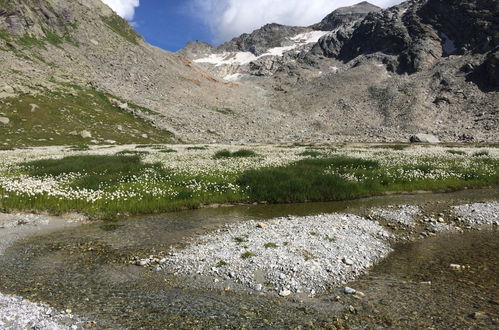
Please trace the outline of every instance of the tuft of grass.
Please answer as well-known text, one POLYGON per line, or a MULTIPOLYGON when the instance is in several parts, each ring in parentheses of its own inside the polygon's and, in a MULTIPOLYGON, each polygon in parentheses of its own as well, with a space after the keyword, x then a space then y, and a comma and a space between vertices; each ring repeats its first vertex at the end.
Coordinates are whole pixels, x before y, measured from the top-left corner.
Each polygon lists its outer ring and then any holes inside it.
POLYGON ((161 153, 177 153, 177 150, 168 148, 164 149, 158 151, 161 153))
POLYGON ((224 260, 220 260, 215 266, 215 267, 220 268, 225 266, 229 264, 225 261, 224 260))
POLYGON ((318 201, 346 199, 369 193, 369 187, 351 182, 337 174, 326 174, 327 168, 348 168, 352 170, 365 171, 368 169, 378 168, 379 164, 374 161, 351 158, 342 156, 337 157, 324 159, 305 159, 284 167, 256 169, 249 170, 242 174, 237 180, 237 184, 244 187, 248 187, 248 192, 252 200, 276 203, 304 201, 318 201))
POLYGON ((448 153, 456 155, 466 155, 466 152, 459 150, 447 150, 448 153))
POLYGON ((87 145, 76 145, 68 147, 69 150, 72 151, 86 151, 90 150, 90 147, 87 145))
POLYGON ((25 172, 31 176, 35 177, 58 176, 65 174, 76 173, 84 175, 71 184, 76 187, 94 190, 100 189, 105 186, 115 185, 125 181, 131 177, 138 176, 147 170, 151 170, 157 173, 167 173, 160 164, 146 164, 142 163, 139 156, 133 156, 117 155, 111 156, 86 155, 82 156, 70 156, 60 159, 46 159, 33 161, 22 164, 25 172))
POLYGON ((300 156, 311 157, 315 158, 324 156, 324 154, 320 152, 311 150, 307 151, 305 151, 299 154, 300 156))
POLYGON ((473 155, 473 157, 484 157, 489 156, 489 152, 485 150, 483 151, 475 152, 473 155))
POLYGON ((371 146, 371 148, 380 149, 389 149, 399 151, 404 150, 411 147, 410 146, 409 144, 383 144, 381 145, 377 145, 371 146))
POLYGON ((126 150, 123 150, 118 152, 114 155, 132 155, 141 156, 145 155, 150 154, 150 152, 146 151, 126 150))
POLYGON ((266 249, 273 248, 278 248, 278 245, 276 243, 270 242, 269 243, 265 243, 264 246, 266 249))
POLYGON ((248 259, 253 257, 257 255, 256 254, 252 252, 248 251, 247 251, 241 254, 241 256, 242 259, 248 259))
POLYGON ((205 146, 194 146, 190 147, 187 147, 186 150, 205 150, 209 149, 205 146))
POLYGON ((247 238, 245 237, 243 237, 239 236, 241 237, 236 237, 234 238, 234 242, 238 243, 236 244, 241 244, 247 242, 247 238))
POLYGON ((120 227, 121 226, 114 222, 109 222, 102 224, 98 227, 104 231, 114 231, 120 227))
POLYGON ((230 150, 222 150, 215 153, 214 158, 214 159, 233 158, 239 158, 254 157, 258 155, 254 152, 254 151, 246 149, 240 149, 240 150, 233 152, 228 151, 230 150))

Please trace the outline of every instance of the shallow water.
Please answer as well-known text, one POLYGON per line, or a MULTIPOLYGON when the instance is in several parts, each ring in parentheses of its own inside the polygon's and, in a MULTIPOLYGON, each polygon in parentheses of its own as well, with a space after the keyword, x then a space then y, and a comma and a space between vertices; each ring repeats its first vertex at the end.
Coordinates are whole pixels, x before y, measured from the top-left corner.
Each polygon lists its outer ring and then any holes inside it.
POLYGON ((161 215, 121 219, 116 230, 104 231, 99 223, 47 234, 42 234, 20 241, 0 255, 0 292, 19 295, 32 300, 46 302, 59 309, 71 309, 73 313, 95 320, 98 327, 124 328, 166 328, 245 327, 258 328, 303 326, 308 327, 357 326, 361 327, 384 326, 410 328, 495 327, 499 319, 497 301, 499 297, 497 285, 499 234, 492 231, 474 232, 463 234, 442 235, 413 243, 399 244, 393 254, 372 269, 370 273, 349 285, 365 292, 367 296, 360 301, 336 292, 303 301, 214 289, 192 289, 186 281, 125 263, 132 255, 143 257, 168 249, 171 245, 182 244, 186 237, 202 233, 226 223, 291 215, 299 216, 335 212, 365 214, 369 208, 400 204, 418 204, 428 212, 439 212, 451 205, 498 199, 499 190, 471 190, 453 193, 377 197, 345 202, 251 206, 187 211, 161 215), (470 265, 469 269, 457 272, 448 267, 451 263, 470 265), (478 320, 468 316, 475 312, 483 312, 478 320), (355 309, 353 314, 347 309, 350 305, 355 309), (333 299, 339 294, 340 302, 333 299))

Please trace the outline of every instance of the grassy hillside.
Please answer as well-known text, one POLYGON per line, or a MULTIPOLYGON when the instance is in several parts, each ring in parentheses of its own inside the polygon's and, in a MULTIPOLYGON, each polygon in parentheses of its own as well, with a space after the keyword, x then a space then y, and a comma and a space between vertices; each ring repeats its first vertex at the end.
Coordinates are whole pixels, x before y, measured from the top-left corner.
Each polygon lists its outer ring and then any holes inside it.
MULTIPOLYGON (((94 90, 75 88, 73 92, 51 92, 36 96, 30 95, 24 95, 14 98, 0 100, 0 116, 9 118, 9 124, 0 126, 0 148, 34 146, 101 143, 109 143, 109 140, 114 141, 118 144, 133 143, 166 143, 174 141, 172 134, 155 128, 148 122, 136 117, 132 113, 122 110, 110 101, 114 98, 110 95, 94 90), (91 133, 91 138, 84 138, 79 134, 85 130, 91 133)), ((143 112, 147 109, 136 107, 143 112)))

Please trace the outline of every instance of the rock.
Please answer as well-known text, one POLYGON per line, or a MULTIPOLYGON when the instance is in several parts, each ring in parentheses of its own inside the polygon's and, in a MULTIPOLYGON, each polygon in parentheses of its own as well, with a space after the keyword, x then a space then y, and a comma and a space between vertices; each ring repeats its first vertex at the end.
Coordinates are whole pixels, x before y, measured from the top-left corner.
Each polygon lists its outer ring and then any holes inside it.
POLYGON ((80 135, 81 137, 86 139, 87 138, 92 138, 92 136, 91 132, 88 131, 88 130, 84 130, 80 132, 80 135))
POLYGON ((487 314, 486 313, 482 311, 477 311, 479 312, 475 312, 470 315, 470 317, 476 320, 483 319, 487 317, 487 314))
POLYGON ((90 41, 92 44, 97 46, 98 45, 99 45, 98 41, 94 40, 95 39, 90 39, 90 41))
POLYGON ((145 139, 149 138, 147 134, 142 134, 141 137, 145 139))
POLYGON ((266 226, 266 224, 262 223, 258 223, 257 226, 257 228, 265 228, 266 226))
POLYGON ((454 270, 461 270, 462 268, 462 266, 458 264, 450 264, 450 268, 454 270))
POLYGON ((354 264, 354 262, 352 260, 345 257, 342 259, 342 261, 343 263, 350 266, 354 264))
POLYGON ((356 294, 357 290, 354 289, 349 287, 345 287, 344 289, 344 293, 347 294, 356 294))
POLYGON ((114 140, 104 140, 105 143, 110 144, 115 144, 118 143, 114 140))
POLYGON ((31 112, 33 113, 34 112, 38 109, 39 109, 39 106, 35 104, 30 104, 31 108, 31 112))
POLYGON ((118 108, 125 111, 130 109, 129 108, 129 107, 127 103, 122 103, 118 105, 118 108))
POLYGON ((354 298, 359 300, 363 299, 366 295, 362 292, 361 291, 357 291, 354 296, 354 298))
POLYGON ((8 94, 14 94, 15 92, 14 88, 8 85, 5 86, 0 89, 0 91, 4 92, 8 94))
POLYGON ((282 290, 284 291, 280 291, 279 294, 280 296, 285 297, 291 295, 291 291, 289 290, 282 290))
POLYGON ((426 143, 435 144, 440 143, 440 140, 436 136, 429 134, 417 134, 410 137, 410 142, 415 143, 426 143))
POLYGON ((257 284, 254 286, 254 290, 256 291, 260 291, 259 292, 263 290, 263 285, 261 284, 257 284))
POLYGON ((72 131, 68 133, 69 135, 76 136, 78 135, 78 132, 76 131, 72 131))
POLYGON ((10 119, 6 117, 0 117, 0 126, 8 125, 10 123, 10 119))

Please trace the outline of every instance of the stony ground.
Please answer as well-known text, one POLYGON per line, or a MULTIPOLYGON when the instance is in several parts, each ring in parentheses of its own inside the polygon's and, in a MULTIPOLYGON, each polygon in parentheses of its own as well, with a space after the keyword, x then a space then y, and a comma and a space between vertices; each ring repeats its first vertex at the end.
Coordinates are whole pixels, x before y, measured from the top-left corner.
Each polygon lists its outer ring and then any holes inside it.
POLYGON ((252 221, 227 227, 196 239, 187 249, 174 252, 164 259, 162 266, 166 271, 185 275, 190 274, 210 275, 219 280, 232 279, 257 291, 271 291, 284 296, 294 293, 320 293, 329 288, 341 285, 361 274, 379 259, 387 255, 391 250, 388 243, 389 233, 376 223, 354 215, 342 214, 325 214, 320 216, 279 218, 268 222, 258 223, 252 221))
POLYGON ((69 310, 63 312, 57 311, 50 307, 44 304, 36 303, 31 302, 20 297, 2 295, 0 292, 0 329, 25 329, 50 330, 77 329, 81 323, 69 310))

